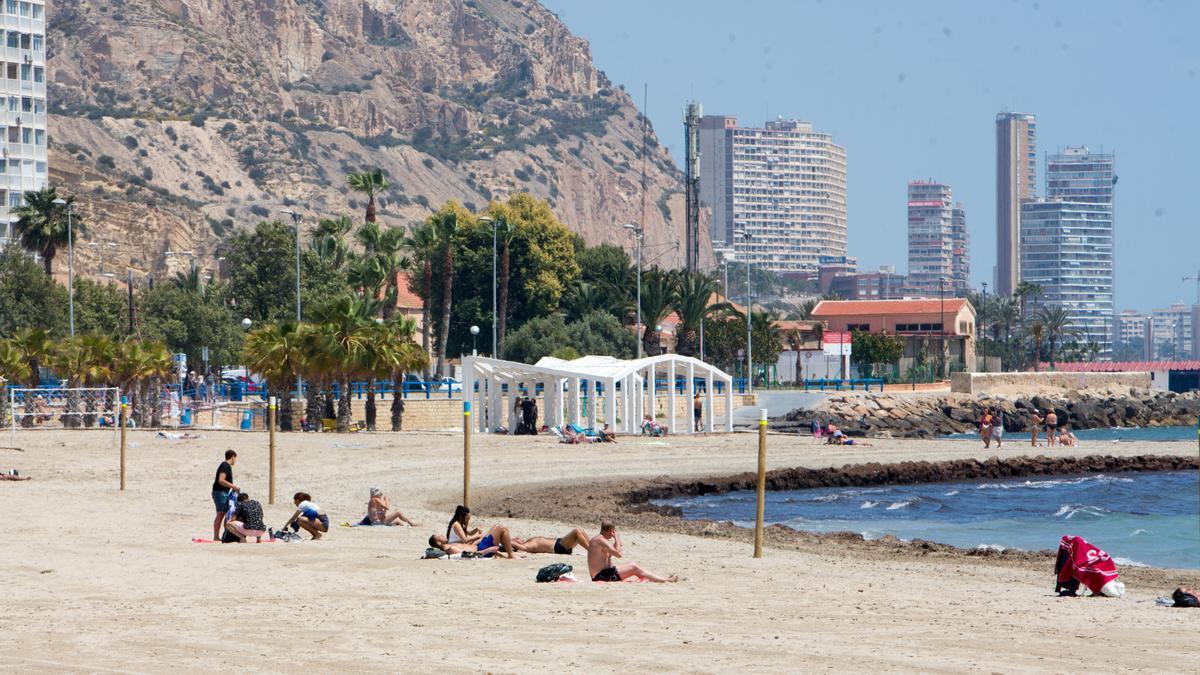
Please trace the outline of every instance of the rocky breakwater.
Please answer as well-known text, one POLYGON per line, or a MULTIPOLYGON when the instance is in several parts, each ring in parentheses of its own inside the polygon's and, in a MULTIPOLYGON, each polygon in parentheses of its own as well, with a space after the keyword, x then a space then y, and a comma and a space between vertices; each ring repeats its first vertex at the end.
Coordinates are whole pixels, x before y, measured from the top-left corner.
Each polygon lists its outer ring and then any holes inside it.
POLYGON ((1060 424, 1069 425, 1072 429, 1118 427, 1192 425, 1200 414, 1200 391, 1181 394, 1138 388, 1105 388, 1107 389, 1073 390, 1029 396, 950 394, 867 393, 855 392, 831 396, 812 409, 798 409, 771 421, 771 429, 787 432, 806 432, 814 419, 827 423, 832 422, 849 435, 918 438, 976 431, 984 410, 990 408, 1003 410, 1006 432, 1027 432, 1033 410, 1056 412, 1060 424))

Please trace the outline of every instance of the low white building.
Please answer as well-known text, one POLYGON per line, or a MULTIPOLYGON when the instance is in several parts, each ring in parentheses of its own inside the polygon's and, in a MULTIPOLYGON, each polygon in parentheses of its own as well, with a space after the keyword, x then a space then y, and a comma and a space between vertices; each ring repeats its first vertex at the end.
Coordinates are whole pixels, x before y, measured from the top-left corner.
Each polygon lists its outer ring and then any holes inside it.
POLYGON ((511 403, 512 397, 522 391, 534 393, 540 385, 543 391, 541 417, 544 425, 560 427, 568 423, 598 429, 597 420, 608 424, 611 431, 622 434, 638 434, 645 417, 660 418, 671 433, 694 433, 690 402, 697 393, 701 396, 703 431, 733 431, 733 396, 731 376, 711 365, 697 359, 676 354, 665 354, 634 360, 623 360, 605 356, 587 356, 568 361, 547 356, 534 365, 476 356, 464 357, 462 378, 465 405, 469 405, 476 431, 489 433, 504 429, 512 435, 517 427, 517 413, 511 403), (718 396, 724 398, 723 414, 719 424, 712 413, 718 396), (682 397, 689 404, 681 406, 678 400, 682 397))

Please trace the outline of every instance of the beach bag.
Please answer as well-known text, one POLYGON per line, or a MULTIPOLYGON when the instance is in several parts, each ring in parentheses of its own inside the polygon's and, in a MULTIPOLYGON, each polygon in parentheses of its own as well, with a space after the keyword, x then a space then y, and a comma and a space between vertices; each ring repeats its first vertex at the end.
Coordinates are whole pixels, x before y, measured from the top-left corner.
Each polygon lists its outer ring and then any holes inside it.
POLYGON ((297 533, 289 531, 285 529, 286 530, 269 530, 270 539, 286 543, 303 541, 303 537, 297 533))
POLYGON ((429 547, 425 549, 423 559, 435 559, 447 557, 447 553, 446 552, 436 548, 429 547))
POLYGON ((561 577, 571 572, 573 568, 571 565, 560 563, 553 563, 542 568, 537 572, 536 581, 540 583, 555 582, 561 577))

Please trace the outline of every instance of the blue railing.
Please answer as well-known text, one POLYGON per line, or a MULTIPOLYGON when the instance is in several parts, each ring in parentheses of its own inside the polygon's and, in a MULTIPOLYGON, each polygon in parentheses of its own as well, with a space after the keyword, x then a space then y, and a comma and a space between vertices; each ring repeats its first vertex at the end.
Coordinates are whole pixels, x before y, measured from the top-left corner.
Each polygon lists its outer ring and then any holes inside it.
POLYGON ((808 379, 804 380, 804 390, 807 391, 811 388, 817 389, 823 391, 827 388, 831 388, 838 391, 845 389, 854 390, 860 385, 864 391, 870 391, 871 386, 876 385, 879 391, 883 391, 884 380, 881 378, 852 378, 848 379, 808 379))

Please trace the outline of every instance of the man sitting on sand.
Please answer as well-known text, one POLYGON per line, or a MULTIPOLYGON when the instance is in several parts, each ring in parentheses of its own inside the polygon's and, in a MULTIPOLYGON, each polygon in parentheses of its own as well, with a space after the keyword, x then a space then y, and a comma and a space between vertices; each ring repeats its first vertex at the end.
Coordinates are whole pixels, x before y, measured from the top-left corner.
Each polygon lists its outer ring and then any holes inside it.
POLYGON ((575 528, 563 536, 556 539, 548 537, 532 537, 527 539, 513 538, 513 546, 518 551, 536 554, 548 554, 571 555, 575 546, 581 546, 587 551, 589 546, 589 539, 586 533, 581 529, 575 528))
POLYGON ((588 560, 589 572, 594 582, 616 582, 635 577, 658 583, 679 581, 677 575, 662 577, 646 570, 636 563, 626 563, 616 566, 611 562, 614 556, 618 558, 623 557, 623 546, 612 521, 602 521, 599 535, 590 540, 588 548, 588 560))

